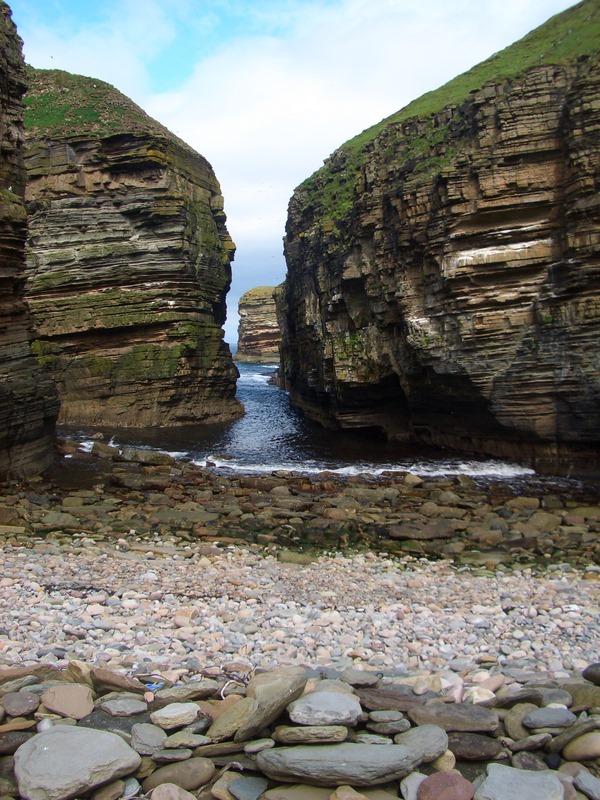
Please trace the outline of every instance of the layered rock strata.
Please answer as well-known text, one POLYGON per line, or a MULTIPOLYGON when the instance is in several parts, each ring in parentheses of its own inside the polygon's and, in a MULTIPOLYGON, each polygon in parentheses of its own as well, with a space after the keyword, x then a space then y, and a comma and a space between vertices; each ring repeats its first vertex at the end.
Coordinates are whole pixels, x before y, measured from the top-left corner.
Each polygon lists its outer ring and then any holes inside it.
POLYGON ((100 81, 63 72, 31 70, 27 99, 26 134, 27 199, 29 215, 28 267, 28 297, 40 335, 36 352, 55 377, 61 400, 60 422, 117 426, 169 426, 230 419, 240 415, 242 407, 235 398, 236 370, 222 332, 235 247, 228 233, 220 187, 208 162, 113 88, 100 81))
POLYGON ((280 329, 276 306, 276 295, 279 291, 278 287, 257 287, 246 292, 240 299, 238 307, 239 315, 237 361, 255 363, 279 362, 279 346, 281 339, 280 329))
POLYGON ((407 109, 334 153, 323 168, 297 189, 290 203, 285 249, 288 266, 282 368, 294 403, 325 425, 379 429, 391 438, 419 441, 471 452, 518 458, 545 470, 598 469, 600 462, 600 363, 597 344, 600 332, 600 218, 598 201, 600 121, 599 12, 597 4, 584 2, 555 18, 518 44, 459 79, 484 82, 455 104, 443 104, 459 91, 456 82, 415 104, 416 110, 442 106, 433 113, 415 116, 407 109), (519 55, 535 64, 511 77, 488 81, 495 66, 517 62, 519 55))
POLYGON ((25 270, 25 245, 27 226, 25 206, 23 200, 25 173, 23 162, 23 114, 22 97, 25 90, 25 72, 20 40, 13 24, 9 7, 0 1, 0 74, 2 78, 0 89, 0 480, 43 471, 52 462, 55 420, 58 410, 56 391, 51 379, 39 366, 31 351, 33 331, 29 310, 24 300, 25 270))

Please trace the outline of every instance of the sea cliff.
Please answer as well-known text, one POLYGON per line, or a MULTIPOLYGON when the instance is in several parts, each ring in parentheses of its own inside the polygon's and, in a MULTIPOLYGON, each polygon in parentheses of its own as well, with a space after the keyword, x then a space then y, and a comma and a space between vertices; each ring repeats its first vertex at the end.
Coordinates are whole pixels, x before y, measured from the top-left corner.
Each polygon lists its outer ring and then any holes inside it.
POLYGON ((27 206, 29 214, 28 264, 28 297, 40 335, 36 345, 37 356, 54 376, 61 400, 61 423, 130 427, 169 426, 226 420, 241 415, 241 406, 235 398, 236 370, 222 332, 235 247, 226 228, 223 197, 210 163, 111 86, 98 80, 59 71, 30 69, 25 118, 26 128, 27 206))
POLYGON ((544 471, 597 470, 600 462, 600 365, 597 343, 600 332, 600 220, 598 199, 600 122, 600 11, 597 3, 586 0, 543 25, 516 44, 345 144, 296 190, 290 203, 285 244, 287 267, 281 371, 294 403, 310 416, 332 427, 372 428, 391 438, 430 443, 464 451, 521 459, 544 471))
POLYGON ((23 111, 22 98, 26 84, 21 41, 17 34, 8 5, 0 1, 0 74, 2 78, 0 90, 0 480, 31 475, 42 471, 52 463, 55 423, 58 407, 56 391, 51 379, 38 364, 31 351, 31 342, 34 335, 30 313, 24 298, 25 274, 25 246, 27 223, 24 201, 25 173, 23 162, 23 111))

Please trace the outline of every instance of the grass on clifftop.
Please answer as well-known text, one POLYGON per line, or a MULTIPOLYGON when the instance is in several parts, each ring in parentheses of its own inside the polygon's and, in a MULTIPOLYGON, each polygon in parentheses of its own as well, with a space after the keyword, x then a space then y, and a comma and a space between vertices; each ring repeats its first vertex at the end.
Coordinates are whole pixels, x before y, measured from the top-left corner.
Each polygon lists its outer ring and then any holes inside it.
POLYGON ((148 133, 175 138, 169 131, 145 113, 141 108, 111 85, 103 81, 59 70, 40 70, 28 66, 26 71, 29 87, 24 99, 25 103, 24 123, 27 132, 43 134, 50 137, 104 136, 125 133, 148 133))
POLYGON ((254 299, 263 298, 270 299, 275 291, 277 287, 273 286, 259 286, 246 291, 240 298, 240 303, 254 299))
POLYGON ((517 77, 532 67, 554 64, 561 65, 569 64, 584 56, 598 55, 600 51, 600 0, 585 0, 580 3, 556 15, 518 41, 440 87, 421 96, 399 111, 350 140, 343 147, 353 149, 358 148, 375 137, 387 124, 406 121, 414 117, 425 117, 440 111, 445 107, 458 104, 465 100, 472 91, 476 91, 489 82, 499 82, 517 77))
POLYGON ((565 65, 587 56, 599 57, 600 51, 600 0, 585 0, 553 17, 518 41, 435 90, 425 94, 394 114, 364 131, 341 146, 337 153, 299 187, 307 193, 308 204, 321 206, 326 215, 341 220, 352 206, 352 199, 354 175, 360 163, 360 153, 365 146, 374 139, 390 124, 402 123, 414 118, 427 118, 449 106, 457 105, 466 100, 470 94, 491 82, 497 83, 518 77, 530 68, 546 65, 565 65), (333 165, 345 159, 343 171, 333 165))

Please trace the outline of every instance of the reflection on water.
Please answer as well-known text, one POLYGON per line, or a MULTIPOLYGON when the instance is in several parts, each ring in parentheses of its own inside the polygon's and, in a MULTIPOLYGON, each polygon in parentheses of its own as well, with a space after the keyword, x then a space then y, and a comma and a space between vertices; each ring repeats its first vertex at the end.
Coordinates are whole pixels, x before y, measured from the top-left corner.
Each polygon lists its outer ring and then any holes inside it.
MULTIPOLYGON (((245 416, 233 422, 210 425, 142 431, 132 429, 116 431, 103 429, 116 445, 131 444, 156 448, 189 458, 203 465, 210 463, 221 468, 247 472, 268 472, 279 469, 313 472, 332 470, 347 474, 369 473, 376 474, 386 470, 409 470, 423 475, 448 474, 465 474, 511 478, 520 475, 532 475, 533 471, 521 466, 492 460, 449 457, 448 452, 418 446, 385 442, 370 435, 326 430, 304 419, 290 405, 287 393, 268 382, 276 366, 239 364, 238 397, 245 406, 245 416)), ((85 436, 87 432, 77 431, 78 436, 85 436)))

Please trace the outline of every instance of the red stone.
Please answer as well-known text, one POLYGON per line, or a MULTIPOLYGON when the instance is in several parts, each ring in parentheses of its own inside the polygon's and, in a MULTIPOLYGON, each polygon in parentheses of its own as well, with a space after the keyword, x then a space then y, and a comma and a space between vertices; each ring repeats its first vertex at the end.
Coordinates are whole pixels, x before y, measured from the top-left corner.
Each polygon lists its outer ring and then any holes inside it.
POLYGON ((454 772, 445 771, 439 772, 427 777, 419 786, 417 796, 419 800, 472 800, 475 790, 473 785, 459 774, 454 772))

